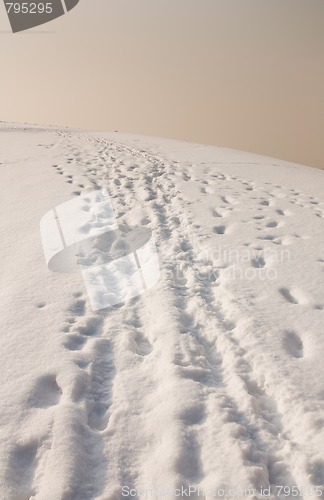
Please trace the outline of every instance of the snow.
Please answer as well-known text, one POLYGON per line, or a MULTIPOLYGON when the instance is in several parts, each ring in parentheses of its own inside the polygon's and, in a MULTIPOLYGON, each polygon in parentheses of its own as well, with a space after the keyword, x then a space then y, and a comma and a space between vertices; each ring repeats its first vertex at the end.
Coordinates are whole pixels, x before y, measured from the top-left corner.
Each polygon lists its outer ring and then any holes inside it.
MULTIPOLYGON (((1 271, 1 325, 0 498, 4 500, 119 500, 123 498, 213 498, 222 497, 258 499, 277 498, 282 485, 281 498, 324 497, 324 334, 324 171, 239 151, 150 137, 1 123, 0 127, 1 271), (99 240, 106 217, 115 217, 123 234, 138 234, 143 244, 152 235, 155 245, 134 251, 153 267, 140 270, 145 277, 147 290, 112 307, 95 308, 80 267, 68 273, 47 264, 44 240, 57 237, 52 253, 60 251, 61 239, 50 231, 41 237, 40 222, 58 206, 65 207, 66 230, 75 242, 91 232, 98 239, 85 265, 97 264, 97 279, 105 265, 106 240, 99 240), (78 220, 79 201, 107 189, 114 214, 105 206, 83 214, 83 225, 78 220), (153 278, 157 262, 158 255, 159 279, 153 278)), ((125 242, 113 236, 109 244, 112 252, 120 253, 125 242)), ((104 279, 96 287, 108 286, 104 279)))

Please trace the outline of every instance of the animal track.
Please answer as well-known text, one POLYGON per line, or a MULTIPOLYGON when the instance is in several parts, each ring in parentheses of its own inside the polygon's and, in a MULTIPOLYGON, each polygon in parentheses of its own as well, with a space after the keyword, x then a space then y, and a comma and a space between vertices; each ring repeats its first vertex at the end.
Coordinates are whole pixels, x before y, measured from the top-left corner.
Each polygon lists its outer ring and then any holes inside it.
POLYGON ((86 303, 85 300, 79 299, 74 302, 69 310, 72 313, 78 316, 83 316, 85 313, 85 307, 86 303))
POLYGON ((221 199, 224 203, 229 204, 235 203, 237 201, 233 198, 228 196, 221 196, 221 199))
POLYGON ((227 229, 226 226, 222 225, 220 226, 215 226, 213 229, 216 234, 220 235, 224 235, 227 229))
POLYGON ((86 342, 86 338, 80 335, 78 335, 70 334, 67 339, 64 343, 63 345, 68 349, 72 351, 81 350, 86 342))
POLYGON ((74 294, 75 300, 67 311, 74 315, 71 317, 67 317, 62 331, 68 334, 65 339, 63 345, 68 349, 72 351, 78 351, 82 349, 87 342, 87 338, 100 336, 102 332, 103 320, 100 316, 90 315, 92 316, 86 316, 86 302, 82 298, 82 292, 78 292, 74 294))
POLYGON ((102 323, 102 319, 99 317, 94 316, 92 317, 88 317, 83 321, 79 321, 77 325, 73 326, 71 330, 72 332, 76 332, 80 334, 81 335, 89 337, 90 336, 99 335, 101 330, 102 323))
POLYGON ((222 208, 220 208, 214 209, 216 208, 212 209, 212 213, 213 217, 221 218, 223 217, 225 217, 229 214, 228 209, 226 210, 222 208))
POLYGON ((275 236, 271 235, 267 234, 269 235, 266 235, 258 237, 258 239, 267 240, 271 241, 274 240, 275 240, 275 236))
POLYGON ((134 340, 136 344, 137 352, 139 355, 144 357, 148 355, 152 352, 153 348, 151 344, 148 340, 141 332, 137 331, 135 335, 134 340))
POLYGON ((282 288, 279 290, 281 294, 285 299, 287 301, 292 304, 298 304, 298 300, 294 297, 288 288, 282 288))
POLYGON ((303 343, 301 339, 298 334, 293 331, 285 331, 284 334, 284 338, 283 343, 285 348, 290 355, 296 358, 301 358, 304 356, 303 343))
POLYGON ((41 377, 37 380, 33 389, 29 395, 27 401, 29 405, 34 408, 47 408, 58 404, 62 395, 62 391, 57 382, 55 375, 49 374, 41 377))
POLYGON ((268 228, 274 228, 278 227, 278 224, 280 224, 276 221, 271 221, 267 223, 266 226, 268 228))
POLYGON ((286 301, 292 304, 307 304, 308 300, 304 293, 300 290, 299 289, 295 289, 291 290, 287 288, 280 288, 279 291, 286 301))
POLYGON ((256 268, 262 268, 264 267, 266 263, 264 257, 260 255, 256 257, 251 260, 251 265, 256 268))
POLYGON ((276 212, 279 214, 277 215, 286 216, 292 216, 292 213, 290 211, 281 209, 277 209, 276 212))
POLYGON ((9 478, 12 474, 12 481, 15 487, 15 496, 10 498, 26 500, 32 497, 36 493, 33 487, 33 482, 36 466, 36 456, 38 449, 38 445, 37 441, 33 440, 28 443, 21 444, 17 444, 11 452, 9 460, 7 476, 8 474, 9 478))

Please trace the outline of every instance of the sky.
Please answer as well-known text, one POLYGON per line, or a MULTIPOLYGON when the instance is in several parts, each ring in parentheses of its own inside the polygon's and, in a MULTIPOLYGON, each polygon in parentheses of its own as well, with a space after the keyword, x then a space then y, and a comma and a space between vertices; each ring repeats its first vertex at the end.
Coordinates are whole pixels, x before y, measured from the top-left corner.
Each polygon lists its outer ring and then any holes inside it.
POLYGON ((12 34, 4 7, 0 2, 0 120, 74 127, 88 129, 137 133, 217 145, 259 153, 324 169, 324 0, 80 0, 79 4, 66 15, 47 24, 22 33, 12 34))

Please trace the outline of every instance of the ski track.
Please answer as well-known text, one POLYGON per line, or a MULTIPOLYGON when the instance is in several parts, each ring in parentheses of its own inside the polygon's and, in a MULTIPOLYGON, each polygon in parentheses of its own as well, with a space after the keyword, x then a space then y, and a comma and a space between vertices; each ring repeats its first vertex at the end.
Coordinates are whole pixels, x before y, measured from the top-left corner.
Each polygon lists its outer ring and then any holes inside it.
MULTIPOLYGON (((57 374, 46 374, 36 382, 30 397, 30 406, 44 415, 45 431, 28 442, 19 443, 9 452, 8 471, 15 469, 15 500, 52 499, 50 486, 42 479, 52 473, 63 500, 120 500, 122 485, 153 488, 164 477, 173 488, 181 485, 214 486, 213 481, 223 478, 218 487, 256 487, 282 484, 303 486, 296 474, 296 449, 299 453, 298 462, 308 464, 305 473, 316 486, 323 483, 323 462, 310 459, 311 448, 303 450, 296 425, 285 418, 269 381, 273 372, 282 370, 275 359, 264 361, 265 353, 253 347, 248 335, 251 330, 263 331, 258 319, 250 316, 229 288, 226 277, 227 265, 216 265, 212 259, 200 259, 200 242, 208 235, 204 227, 195 226, 190 201, 177 189, 175 179, 187 184, 195 180, 192 165, 163 160, 144 150, 138 150, 102 139, 78 137, 56 130, 52 148, 63 147, 67 150, 65 159, 52 166, 53 174, 58 175, 70 186, 72 195, 79 196, 86 189, 108 188, 117 218, 127 225, 128 215, 139 224, 154 228, 162 267, 159 288, 166 306, 159 309, 161 298, 153 290, 149 296, 133 299, 130 303, 95 313, 91 311, 84 291, 76 291, 67 307, 65 323, 62 327, 62 344, 70 353, 80 372, 68 394, 64 393, 57 374), (56 464, 56 452, 63 447, 69 459, 69 471, 62 471, 56 464), (233 481, 230 463, 232 456, 239 461, 242 470, 237 470, 237 482, 233 481), (183 387, 183 398, 174 402, 172 384, 183 387), (222 449, 221 436, 228 436, 232 444, 230 449, 222 449), (165 330, 165 316, 168 309, 172 311, 165 330), (264 366, 262 375, 254 370, 256 366, 264 366), (152 426, 145 421, 145 412, 152 420, 152 426), (75 477, 81 478, 76 488, 75 477)), ((256 252, 249 266, 257 271, 267 267, 266 246, 270 245, 290 247, 304 235, 283 232, 287 219, 293 219, 296 210, 307 210, 313 217, 324 218, 323 202, 298 191, 269 183, 259 186, 236 176, 226 175, 213 169, 212 174, 198 188, 197 196, 213 196, 213 204, 209 216, 215 219, 214 232, 217 238, 226 240, 236 229, 231 220, 247 197, 256 214, 252 220, 241 212, 241 224, 253 227, 255 238, 244 243, 256 252)), ((311 302, 301 288, 290 289, 284 286, 278 289, 278 297, 292 307, 312 307, 321 312, 323 305, 311 302)), ((282 349, 296 361, 304 359, 303 337, 293 327, 283 332, 282 349)), ((297 392, 286 380, 286 406, 297 392)), ((323 259, 318 257, 318 267, 323 270, 323 259)), ((36 307, 43 309, 47 304, 39 302, 36 307)))

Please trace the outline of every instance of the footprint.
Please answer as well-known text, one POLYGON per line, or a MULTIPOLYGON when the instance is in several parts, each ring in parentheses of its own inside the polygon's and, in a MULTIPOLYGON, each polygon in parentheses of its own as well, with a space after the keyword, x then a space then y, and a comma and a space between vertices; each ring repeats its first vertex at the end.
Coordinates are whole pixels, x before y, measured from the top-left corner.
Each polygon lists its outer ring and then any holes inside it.
POLYGON ((279 291, 286 301, 292 304, 299 304, 304 305, 308 303, 309 303, 309 301, 305 294, 299 289, 296 288, 291 290, 289 290, 289 289, 284 287, 279 289, 279 291))
POLYGON ((84 336, 91 336, 100 335, 103 322, 102 318, 97 317, 93 316, 95 317, 89 317, 82 321, 82 323, 78 323, 78 324, 74 326, 72 331, 84 336))
POLYGON ((52 374, 48 374, 39 378, 36 382, 33 389, 29 394, 27 400, 28 405, 33 408, 47 408, 55 405, 59 403, 62 393, 62 391, 58 384, 56 379, 56 375, 52 374))
POLYGON ((227 228, 225 228, 227 227, 223 225, 221 226, 215 226, 213 229, 213 230, 216 234, 223 235, 225 234, 227 228))
POLYGON ((224 196, 221 196, 221 199, 224 203, 229 204, 233 203, 236 201, 232 198, 227 196, 228 197, 224 196))
POLYGON ((271 235, 266 235, 258 237, 258 239, 267 240, 271 241, 275 239, 275 236, 271 235))
POLYGON ((260 205, 266 206, 270 206, 270 202, 267 200, 262 200, 261 202, 260 200, 260 205))
POLYGON ((303 343, 301 339, 298 334, 293 331, 285 331, 284 333, 284 337, 283 344, 288 353, 292 356, 296 358, 302 358, 304 355, 304 350, 303 343))
POLYGON ((196 425, 201 424, 204 420, 206 416, 206 410, 205 405, 201 404, 196 404, 194 405, 189 405, 184 409, 180 415, 180 418, 185 425, 196 425))
POLYGON ((44 302, 40 302, 36 304, 36 308, 41 309, 45 307, 46 305, 46 303, 44 302))
POLYGON ((274 228, 278 227, 278 222, 276 221, 271 221, 267 223, 266 226, 266 227, 270 228, 274 228))
POLYGON ((189 242, 185 240, 182 240, 180 244, 180 250, 183 252, 189 252, 191 249, 192 248, 189 242))
POLYGON ((281 209, 277 209, 276 211, 279 215, 284 216, 292 216, 292 213, 290 211, 281 209))
POLYGON ((8 465, 8 469, 6 475, 8 479, 14 486, 13 486, 15 493, 11 498, 20 499, 26 499, 34 498, 35 492, 32 486, 35 474, 36 464, 36 457, 38 449, 38 442, 34 440, 26 444, 17 444, 11 452, 8 465))
POLYGON ((148 355, 152 352, 153 348, 151 344, 148 340, 141 332, 137 331, 137 332, 134 338, 136 345, 137 354, 144 357, 148 355))
POLYGON ((69 310, 69 312, 70 312, 78 316, 83 316, 85 313, 85 307, 86 303, 85 300, 79 299, 80 300, 76 300, 71 306, 69 310))
MULTIPOLYGON (((147 225, 151 222, 148 216, 147 216, 143 218, 142 218, 140 222, 142 226, 143 225, 147 225)), ((120 213, 119 216, 121 216, 120 213)), ((124 216, 124 213, 123 214, 124 216)))
POLYGON ((264 267, 266 263, 264 257, 261 256, 261 255, 256 257, 251 260, 251 265, 256 268, 262 268, 264 267))
POLYGON ((63 346, 72 351, 81 350, 86 342, 86 338, 81 336, 81 335, 70 334, 67 339, 64 343, 63 346))
POLYGON ((237 325, 234 321, 228 320, 225 319, 222 323, 222 325, 225 329, 225 330, 229 331, 229 332, 234 330, 235 329, 237 325))
POLYGON ((175 216, 173 217, 171 217, 172 222, 174 223, 176 227, 179 227, 181 225, 181 221, 180 221, 179 217, 175 216))
POLYGON ((280 245, 287 246, 293 243, 293 237, 289 235, 278 238, 273 238, 273 243, 277 245, 280 245))
POLYGON ((300 303, 298 301, 292 294, 288 288, 280 288, 279 293, 280 291, 281 295, 285 298, 285 300, 292 304, 296 304, 300 303))

